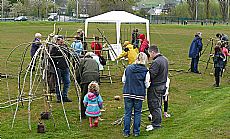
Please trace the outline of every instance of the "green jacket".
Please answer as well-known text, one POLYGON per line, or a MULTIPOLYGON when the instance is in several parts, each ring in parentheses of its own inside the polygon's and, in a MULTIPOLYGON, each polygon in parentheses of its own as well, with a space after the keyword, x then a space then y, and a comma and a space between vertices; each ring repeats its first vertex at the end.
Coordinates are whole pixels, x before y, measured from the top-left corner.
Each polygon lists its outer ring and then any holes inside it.
POLYGON ((80 84, 89 83, 92 81, 96 81, 99 82, 99 67, 96 61, 97 60, 95 60, 91 58, 83 58, 85 59, 81 60, 79 68, 78 77, 76 77, 80 80, 80 84))

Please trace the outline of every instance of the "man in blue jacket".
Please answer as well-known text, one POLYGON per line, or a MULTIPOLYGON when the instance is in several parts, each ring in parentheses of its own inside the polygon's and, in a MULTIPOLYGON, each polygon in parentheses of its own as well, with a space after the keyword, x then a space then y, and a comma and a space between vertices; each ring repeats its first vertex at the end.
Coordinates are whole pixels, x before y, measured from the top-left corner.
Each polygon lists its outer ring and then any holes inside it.
POLYGON ((192 42, 190 48, 189 53, 189 57, 192 58, 191 65, 191 72, 197 73, 201 73, 198 70, 198 65, 200 54, 201 50, 202 52, 203 43, 202 45, 202 40, 201 36, 202 34, 201 32, 197 32, 195 35, 195 37, 192 42))

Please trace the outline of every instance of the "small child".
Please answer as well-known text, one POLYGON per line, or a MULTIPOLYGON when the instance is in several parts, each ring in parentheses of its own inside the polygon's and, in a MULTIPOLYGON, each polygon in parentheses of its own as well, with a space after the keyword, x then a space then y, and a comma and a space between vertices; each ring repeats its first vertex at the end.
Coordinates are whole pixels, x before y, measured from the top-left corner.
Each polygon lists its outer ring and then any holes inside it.
POLYGON ((83 49, 83 45, 80 39, 80 37, 76 36, 74 36, 75 39, 71 45, 71 48, 75 49, 74 50, 74 55, 77 56, 81 56, 83 49))
POLYGON ((99 86, 97 82, 96 81, 92 81, 88 86, 88 92, 84 97, 84 98, 83 102, 86 107, 86 109, 85 114, 90 117, 89 118, 90 127, 97 127, 98 125, 99 120, 99 116, 101 115, 100 109, 102 108, 102 104, 103 102, 102 98, 99 93, 99 86), (94 118, 94 124, 92 124, 93 120, 94 118))
POLYGON ((166 89, 165 95, 163 95, 164 107, 164 116, 165 118, 169 118, 171 115, 167 113, 168 107, 168 102, 169 88, 170 80, 167 76, 166 89))
POLYGON ((222 75, 223 70, 224 66, 225 57, 221 50, 220 46, 217 45, 214 49, 215 51, 213 58, 215 71, 214 77, 215 75, 215 82, 217 82, 213 85, 216 87, 219 87, 220 83, 220 78, 222 75))

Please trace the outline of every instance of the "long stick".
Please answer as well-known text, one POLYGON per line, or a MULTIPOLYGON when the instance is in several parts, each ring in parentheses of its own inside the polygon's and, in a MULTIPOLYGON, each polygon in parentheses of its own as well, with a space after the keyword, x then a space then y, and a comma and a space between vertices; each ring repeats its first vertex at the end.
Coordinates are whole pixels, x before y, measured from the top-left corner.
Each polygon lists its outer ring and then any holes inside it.
MULTIPOLYGON (((54 67, 55 72, 57 80, 58 90, 59 88, 59 93, 61 101, 63 111, 65 119, 66 119, 67 125, 70 130, 70 128, 69 123, 67 118, 66 113, 64 106, 63 99, 61 93, 60 83, 58 75, 57 69, 53 60, 51 56, 46 49, 46 52, 52 63, 54 67)), ((56 47, 58 46, 54 45, 52 45, 56 47)))
POLYGON ((117 56, 117 55, 111 45, 107 39, 100 30, 101 29, 97 28, 102 37, 106 42, 111 50, 112 50, 113 54, 113 56, 114 54, 116 58, 117 56))
POLYGON ((205 73, 208 67, 209 61, 210 63, 211 55, 210 54, 212 54, 213 44, 214 44, 212 39, 212 45, 209 53, 209 56, 206 66, 204 73, 205 73))
MULTIPOLYGON (((28 44, 29 43, 25 43, 18 45, 14 48, 12 49, 10 53, 6 59, 5 66, 6 72, 5 70, 6 76, 6 86, 8 95, 9 103, 11 104, 10 98, 11 100, 10 94, 9 85, 8 76, 8 72, 7 74, 8 70, 7 71, 8 67, 8 61, 14 51, 18 48, 24 45, 24 44, 28 44)), ((12 114, 14 113, 13 110, 12 106, 11 108, 12 114)))

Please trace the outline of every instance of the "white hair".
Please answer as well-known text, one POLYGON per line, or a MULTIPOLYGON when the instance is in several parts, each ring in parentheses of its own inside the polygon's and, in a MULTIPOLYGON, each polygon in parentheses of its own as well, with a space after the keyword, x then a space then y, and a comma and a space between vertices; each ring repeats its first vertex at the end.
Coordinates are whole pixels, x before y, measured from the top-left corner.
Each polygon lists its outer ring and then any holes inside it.
POLYGON ((35 38, 41 38, 43 36, 39 33, 35 33, 35 38))
POLYGON ((92 52, 88 52, 85 54, 85 58, 87 56, 91 56, 92 57, 96 55, 92 52))

